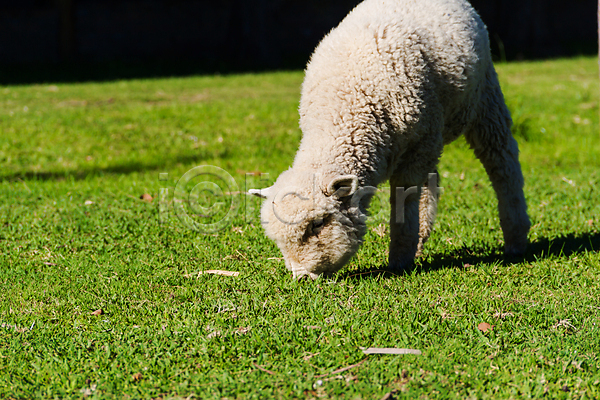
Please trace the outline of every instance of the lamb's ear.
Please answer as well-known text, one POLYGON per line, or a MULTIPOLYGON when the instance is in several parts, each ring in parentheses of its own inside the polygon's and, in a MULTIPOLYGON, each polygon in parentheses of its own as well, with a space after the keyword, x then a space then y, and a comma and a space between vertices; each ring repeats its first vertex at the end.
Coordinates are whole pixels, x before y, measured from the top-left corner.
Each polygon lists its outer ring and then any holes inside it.
POLYGON ((273 186, 270 187, 262 189, 249 189, 248 192, 249 194, 265 199, 268 197, 273 188, 273 186))
POLYGON ((343 175, 332 179, 332 181, 328 184, 327 191, 327 196, 334 196, 340 198, 353 195, 358 188, 358 179, 356 175, 343 175))

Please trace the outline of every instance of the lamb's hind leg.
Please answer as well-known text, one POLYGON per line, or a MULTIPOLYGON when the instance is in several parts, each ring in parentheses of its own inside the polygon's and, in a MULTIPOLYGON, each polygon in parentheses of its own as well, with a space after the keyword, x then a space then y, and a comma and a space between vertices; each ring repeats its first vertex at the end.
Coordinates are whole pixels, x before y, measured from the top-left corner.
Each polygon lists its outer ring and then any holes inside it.
POLYGON ((465 133, 466 139, 483 165, 491 181, 497 196, 500 221, 505 243, 505 254, 512 256, 522 255, 525 251, 528 243, 527 238, 530 227, 530 221, 526 211, 526 203, 523 191, 524 181, 518 157, 518 146, 510 131, 511 121, 509 112, 504 103, 499 85, 495 84, 484 102, 485 116, 477 126, 465 133))
POLYGON ((419 239, 416 256, 417 257, 421 256, 425 244, 429 238, 432 230, 437 213, 437 208, 439 196, 441 188, 439 186, 439 175, 437 171, 430 173, 426 184, 422 187, 422 191, 420 196, 419 211, 419 239))

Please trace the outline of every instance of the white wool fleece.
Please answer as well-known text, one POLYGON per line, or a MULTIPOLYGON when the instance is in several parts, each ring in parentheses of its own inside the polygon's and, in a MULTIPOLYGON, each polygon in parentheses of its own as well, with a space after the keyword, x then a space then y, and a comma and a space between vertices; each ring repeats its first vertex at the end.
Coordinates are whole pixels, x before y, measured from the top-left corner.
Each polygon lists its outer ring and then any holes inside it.
POLYGON ((360 199, 353 198, 365 187, 376 187, 388 179, 392 185, 390 227, 390 268, 403 270, 407 267, 429 237, 438 198, 425 188, 420 195, 408 196, 403 204, 397 204, 396 189, 426 185, 428 174, 435 172, 444 145, 463 134, 486 169, 498 196, 500 217, 505 239, 505 250, 511 254, 521 254, 525 249, 529 224, 522 190, 523 180, 518 159, 518 148, 510 132, 511 120, 491 61, 487 31, 479 17, 466 0, 366 0, 349 13, 345 19, 323 39, 312 56, 306 70, 299 111, 303 137, 292 167, 279 178, 274 186, 264 191, 263 222, 267 235, 277 242, 283 253, 287 266, 295 276, 308 275, 312 277, 336 271, 344 265, 358 249, 365 231, 365 209, 368 205, 368 195, 360 199), (294 223, 278 217, 277 211, 294 215, 294 223), (291 191, 301 195, 281 195, 291 191), (400 223, 398 213, 405 213, 400 223), (422 215, 419 221, 419 200, 422 215))

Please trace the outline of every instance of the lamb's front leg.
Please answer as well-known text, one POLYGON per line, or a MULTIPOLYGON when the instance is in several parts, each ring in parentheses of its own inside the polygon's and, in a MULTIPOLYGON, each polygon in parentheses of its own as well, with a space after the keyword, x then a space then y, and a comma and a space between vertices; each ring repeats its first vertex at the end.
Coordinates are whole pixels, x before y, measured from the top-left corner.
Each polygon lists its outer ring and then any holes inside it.
POLYGON ((419 242, 416 257, 420 257, 424 248, 425 244, 429 238, 432 231, 437 212, 438 199, 441 188, 439 186, 439 175, 437 171, 430 173, 426 184, 421 189, 419 211, 419 242))
POLYGON ((398 177, 393 176, 390 180, 391 191, 390 198, 391 205, 390 228, 389 268, 399 272, 407 270, 411 267, 416 254, 419 242, 419 195, 417 186, 405 186, 405 182, 398 177))

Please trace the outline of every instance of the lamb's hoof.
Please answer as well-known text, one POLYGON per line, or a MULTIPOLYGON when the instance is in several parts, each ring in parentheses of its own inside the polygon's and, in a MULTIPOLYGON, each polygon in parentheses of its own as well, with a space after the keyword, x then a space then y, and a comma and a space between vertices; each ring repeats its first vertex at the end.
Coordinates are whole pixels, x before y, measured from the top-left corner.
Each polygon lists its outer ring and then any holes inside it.
POLYGON ((390 260, 387 270, 395 274, 399 274, 400 275, 409 273, 413 270, 415 266, 413 258, 412 260, 396 261, 395 262, 390 260))
POLYGON ((506 257, 511 258, 520 258, 524 256, 526 252, 528 246, 528 242, 526 241, 524 242, 510 243, 506 243, 504 252, 506 257))

